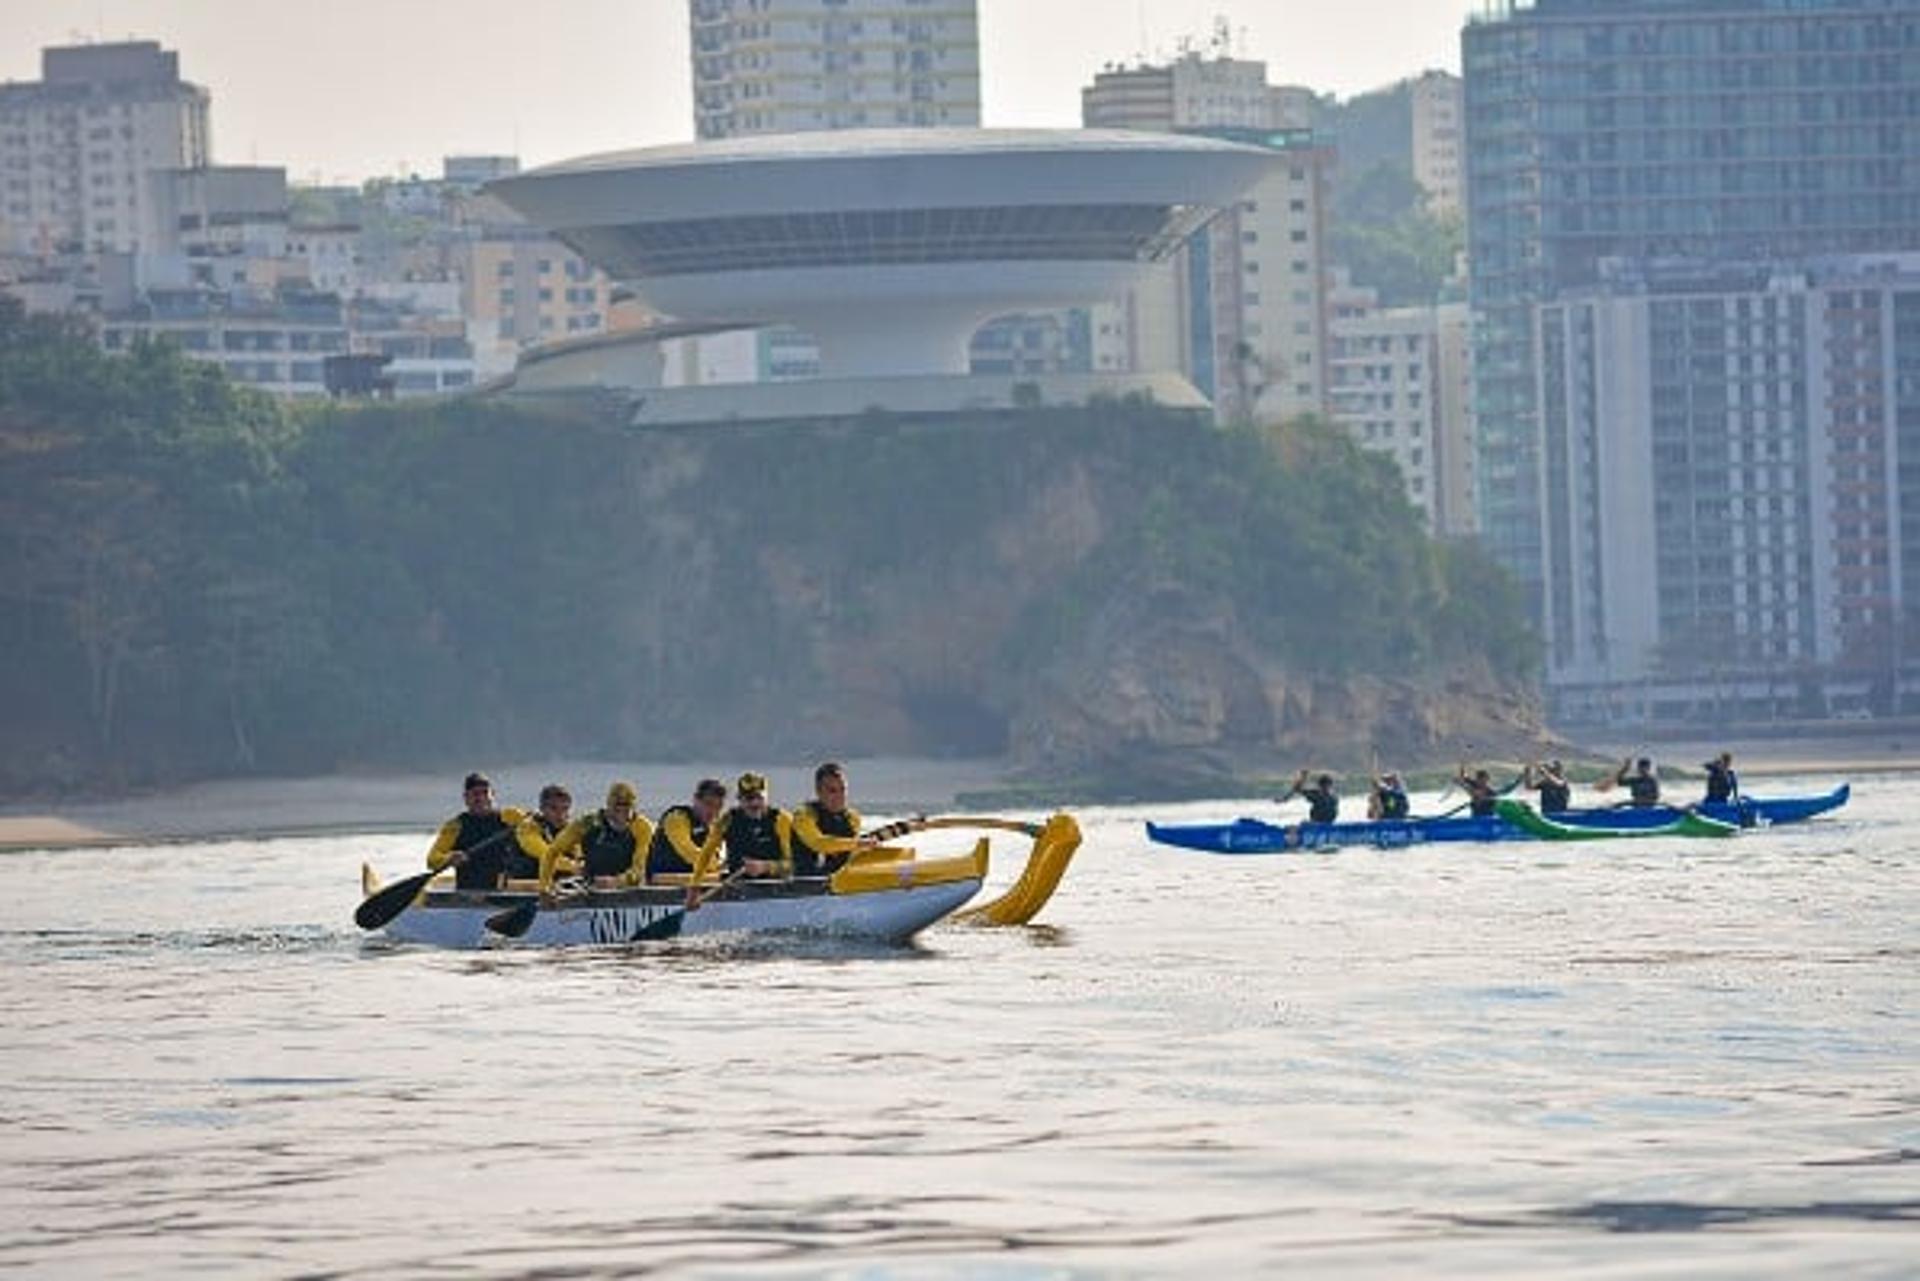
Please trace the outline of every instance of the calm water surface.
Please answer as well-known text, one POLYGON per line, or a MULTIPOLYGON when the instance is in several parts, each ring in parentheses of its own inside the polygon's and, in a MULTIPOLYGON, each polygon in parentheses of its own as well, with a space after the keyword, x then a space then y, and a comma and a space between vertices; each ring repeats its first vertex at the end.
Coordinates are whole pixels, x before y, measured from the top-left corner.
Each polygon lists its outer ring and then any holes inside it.
MULTIPOLYGON (((46 1275, 639 1275, 1007 1278, 1146 1275, 1915 1277, 1920 1267, 1920 781, 1867 778, 1843 818, 1716 842, 1649 841, 1221 858, 1147 846, 1135 810, 1083 811, 1087 843, 1042 926, 1021 930, 936 929, 903 950, 665 945, 625 953, 439 953, 364 942, 350 922, 362 859, 392 873, 416 867, 426 835, 181 845, 7 856, 11 905, 0 928, 0 1268, 46 1275)), ((1273 810, 1230 802, 1150 811, 1198 820, 1273 810)))

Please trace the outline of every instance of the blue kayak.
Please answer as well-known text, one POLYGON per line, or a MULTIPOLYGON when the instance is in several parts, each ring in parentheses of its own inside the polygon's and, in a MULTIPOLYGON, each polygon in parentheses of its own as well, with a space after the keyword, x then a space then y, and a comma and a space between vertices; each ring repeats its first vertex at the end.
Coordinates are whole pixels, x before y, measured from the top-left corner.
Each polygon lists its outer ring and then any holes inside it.
MULTIPOLYGON (((1685 808, 1696 814, 1745 827, 1762 826, 1803 821, 1845 806, 1850 796, 1850 784, 1843 784, 1828 793, 1805 797, 1771 798, 1744 797, 1733 803, 1700 802, 1685 808)), ((1662 826, 1675 820, 1681 810, 1663 805, 1644 808, 1622 808, 1575 810, 1552 815, 1557 821, 1585 826, 1619 829, 1635 829, 1662 826)))
MULTIPOLYGON (((1147 822, 1147 836, 1156 843, 1213 853, 1234 854, 1272 854, 1353 845, 1398 848, 1435 843, 1534 840, 1534 836, 1502 818, 1492 815, 1420 819, 1281 824, 1246 818, 1223 824, 1163 825, 1147 822)), ((1816 796, 1769 799, 1748 797, 1734 804, 1701 803, 1685 809, 1671 806, 1568 810, 1550 816, 1555 822, 1568 826, 1625 831, 1667 826, 1689 812, 1744 827, 1797 822, 1837 809, 1848 801, 1851 787, 1844 784, 1828 793, 1816 796)))

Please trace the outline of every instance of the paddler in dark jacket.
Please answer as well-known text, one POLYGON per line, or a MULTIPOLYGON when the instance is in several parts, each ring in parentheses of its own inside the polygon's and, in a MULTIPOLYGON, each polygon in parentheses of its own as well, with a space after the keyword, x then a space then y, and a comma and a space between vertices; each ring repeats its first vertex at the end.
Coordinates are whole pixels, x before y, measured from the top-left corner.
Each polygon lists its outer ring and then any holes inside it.
POLYGON ((690 907, 697 905, 700 893, 695 887, 710 874, 719 851, 724 847, 728 877, 784 879, 792 877, 792 817, 769 803, 767 779, 756 772, 741 773, 735 787, 736 805, 722 813, 710 828, 700 850, 688 891, 690 907))
POLYGON ((476 772, 466 775, 463 785, 464 812, 446 821, 439 830, 426 858, 428 867, 435 870, 450 866, 456 869, 457 889, 496 890, 507 868, 514 830, 526 815, 519 809, 496 810, 493 787, 486 775, 476 772))
POLYGON ((1404 820, 1408 818, 1410 809, 1409 798, 1398 772, 1389 771, 1374 778, 1369 801, 1369 817, 1378 820, 1404 820))
POLYGON ((815 771, 816 798, 797 807, 792 820, 792 843, 794 874, 798 876, 829 875, 844 865, 853 852, 873 847, 876 842, 860 836, 861 815, 847 803, 848 789, 844 766, 832 761, 820 764, 815 771))
POLYGON ((649 882, 662 875, 691 874, 700 863, 702 849, 726 802, 727 789, 720 780, 708 778, 698 781, 691 802, 672 806, 663 812, 649 845, 646 862, 646 876, 649 882))
POLYGON ((1615 776, 1615 784, 1627 787, 1631 798, 1631 805, 1636 808, 1651 808, 1661 804, 1661 788, 1650 759, 1642 757, 1636 762, 1624 761, 1615 776))
POLYGON ((541 872, 542 889, 550 887, 556 872, 585 875, 597 886, 605 888, 641 884, 646 853, 654 832, 650 823, 637 814, 637 794, 631 783, 615 782, 609 789, 603 809, 569 823, 550 845, 541 872))
POLYGON ((1737 775, 1733 768, 1733 757, 1731 752, 1723 751, 1717 757, 1705 763, 1703 767, 1706 771, 1706 793, 1704 800, 1708 803, 1732 804, 1741 799, 1737 775))
POLYGON ((1338 796, 1334 789, 1334 778, 1328 773, 1319 774, 1312 787, 1307 786, 1308 770, 1303 768, 1298 774, 1287 792, 1277 800, 1284 802, 1296 794, 1308 801, 1310 807, 1308 821, 1317 824, 1331 824, 1337 820, 1338 810, 1338 796))
POLYGON ((792 876, 792 816, 769 803, 767 779, 759 774, 751 772, 741 774, 735 787, 736 805, 719 816, 702 849, 703 864, 717 848, 725 848, 727 873, 756 878, 784 878, 792 876))
POLYGON ((506 872, 508 879, 538 879, 550 856, 550 848, 570 822, 571 793, 559 783, 549 783, 540 791, 537 811, 525 818, 516 828, 514 846, 508 857, 506 872))
POLYGON ((1523 773, 1523 785, 1538 792, 1540 813, 1549 815, 1565 812, 1570 808, 1571 784, 1565 779, 1562 764, 1558 759, 1547 762, 1528 765, 1523 773))
POLYGON ((1463 762, 1457 773, 1456 782, 1468 795, 1470 813, 1478 818, 1493 815, 1502 790, 1495 787, 1491 780, 1490 771, 1485 768, 1476 769, 1470 776, 1463 762))

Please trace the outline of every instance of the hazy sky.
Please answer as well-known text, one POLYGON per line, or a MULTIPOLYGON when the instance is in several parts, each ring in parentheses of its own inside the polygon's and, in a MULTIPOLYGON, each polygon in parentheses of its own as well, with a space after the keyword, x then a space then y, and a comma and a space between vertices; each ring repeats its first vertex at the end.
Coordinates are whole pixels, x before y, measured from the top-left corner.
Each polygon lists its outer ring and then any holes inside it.
MULTIPOLYGON (((692 136, 685 0, 0 0, 0 80, 38 79, 40 47, 83 39, 153 38, 180 52, 184 77, 212 90, 215 161, 285 165, 295 180, 353 180, 403 169, 437 175, 441 155, 463 152, 518 152, 530 165, 612 148, 685 140, 692 136)), ((1104 63, 1172 52, 1183 35, 1205 39, 1220 14, 1235 28, 1237 54, 1264 59, 1275 83, 1298 83, 1347 96, 1435 66, 1458 69, 1458 31, 1468 0, 1322 0, 1284 5, 1278 0, 980 0, 985 124, 1077 126, 1079 89, 1104 63)))

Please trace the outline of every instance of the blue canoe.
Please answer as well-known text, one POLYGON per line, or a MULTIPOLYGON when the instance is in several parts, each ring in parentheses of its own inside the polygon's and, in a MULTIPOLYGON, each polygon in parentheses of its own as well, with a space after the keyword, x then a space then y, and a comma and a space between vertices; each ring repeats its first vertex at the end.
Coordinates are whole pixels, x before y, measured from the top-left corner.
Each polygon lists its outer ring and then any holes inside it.
MULTIPOLYGON (((1533 840, 1533 836, 1498 816, 1464 817, 1280 825, 1246 817, 1227 824, 1163 825, 1147 822, 1147 836, 1156 843, 1201 851, 1228 854, 1266 854, 1355 845, 1395 848, 1434 843, 1533 840)), ((1846 784, 1819 796, 1770 799, 1746 798, 1736 804, 1700 804, 1690 807, 1693 813, 1745 827, 1802 821, 1844 806, 1851 793, 1846 784)), ((1675 822, 1685 810, 1670 805, 1645 808, 1575 809, 1550 816, 1565 825, 1626 831, 1663 826, 1675 822)))

